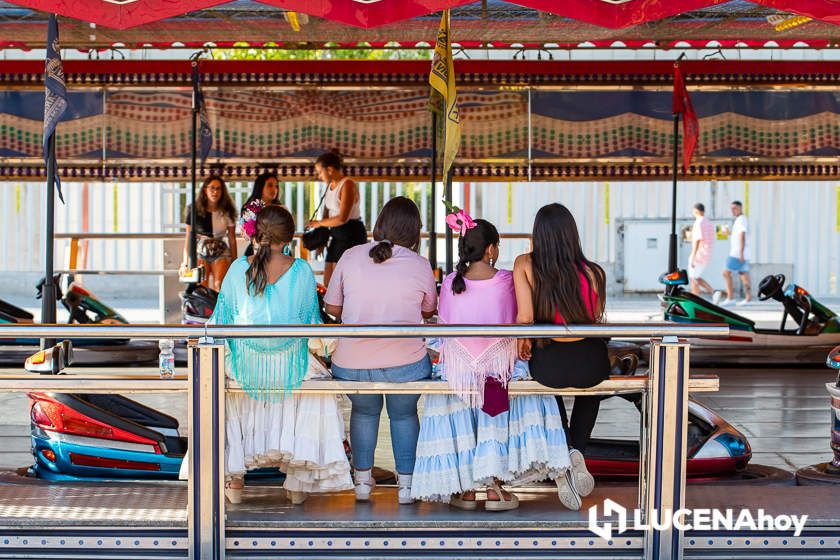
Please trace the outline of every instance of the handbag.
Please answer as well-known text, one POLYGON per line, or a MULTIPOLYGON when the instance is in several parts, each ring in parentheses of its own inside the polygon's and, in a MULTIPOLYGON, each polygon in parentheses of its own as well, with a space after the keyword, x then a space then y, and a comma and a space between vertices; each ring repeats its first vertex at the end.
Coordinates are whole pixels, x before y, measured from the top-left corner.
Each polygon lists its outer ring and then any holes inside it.
MULTIPOLYGON (((330 237, 330 229, 324 226, 319 227, 305 231, 302 235, 302 243, 305 249, 309 251, 316 251, 321 249, 328 244, 330 237)), ((323 204, 324 200, 329 188, 328 185, 321 198, 317 207, 310 218, 310 222, 314 219, 323 204)))
POLYGON ((221 239, 210 237, 198 239, 197 250, 197 254, 203 259, 209 262, 214 261, 224 255, 228 248, 226 243, 221 239))
POLYGON ((305 249, 309 251, 316 251, 323 248, 328 244, 330 237, 330 232, 329 228, 322 226, 309 230, 303 233, 302 238, 302 243, 305 249))
POLYGON ((493 377, 488 377, 485 379, 484 392, 484 401, 481 410, 490 416, 494 417, 509 410, 509 398, 507 386, 502 384, 499 380, 493 377))

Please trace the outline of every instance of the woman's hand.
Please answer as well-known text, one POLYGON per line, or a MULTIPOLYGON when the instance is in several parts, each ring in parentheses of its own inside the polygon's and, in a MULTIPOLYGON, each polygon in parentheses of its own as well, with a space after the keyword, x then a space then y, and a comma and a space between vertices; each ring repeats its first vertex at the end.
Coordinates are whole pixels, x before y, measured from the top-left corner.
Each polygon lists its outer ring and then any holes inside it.
POLYGON ((530 360, 532 356, 532 339, 528 338, 521 338, 517 340, 517 347, 520 360, 526 361, 530 360))
POLYGON ((318 220, 313 220, 306 225, 307 229, 314 229, 321 226, 321 222, 318 220))

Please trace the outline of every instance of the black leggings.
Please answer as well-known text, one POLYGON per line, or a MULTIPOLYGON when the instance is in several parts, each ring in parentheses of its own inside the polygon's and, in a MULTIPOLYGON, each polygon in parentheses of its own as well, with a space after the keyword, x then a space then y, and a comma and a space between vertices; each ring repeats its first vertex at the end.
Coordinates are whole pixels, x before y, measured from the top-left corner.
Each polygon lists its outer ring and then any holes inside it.
MULTIPOLYGON (((584 339, 576 342, 566 342, 546 341, 544 345, 535 345, 529 365, 532 377, 541 384, 554 388, 563 388, 567 387, 586 388, 597 385, 609 377, 610 365, 606 342, 602 339, 584 339)), ((579 396, 574 398, 574 405, 570 422, 562 398, 558 395, 557 400, 568 445, 584 453, 589 441, 596 422, 602 396, 579 396)))
POLYGON ((584 453, 590 440, 597 418, 601 401, 604 397, 598 395, 588 396, 575 396, 570 424, 562 395, 557 395, 556 399, 560 412, 568 447, 584 453))

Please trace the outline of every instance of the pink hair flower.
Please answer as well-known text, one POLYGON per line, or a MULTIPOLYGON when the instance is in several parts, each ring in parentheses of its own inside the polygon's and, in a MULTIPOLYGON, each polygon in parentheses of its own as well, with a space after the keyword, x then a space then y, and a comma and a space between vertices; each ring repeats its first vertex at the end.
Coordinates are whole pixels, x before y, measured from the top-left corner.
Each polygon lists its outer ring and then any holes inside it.
POLYGON ((257 216, 261 210, 266 206, 260 198, 249 203, 243 210, 239 223, 241 231, 250 238, 256 234, 256 226, 257 216))
POLYGON ((454 207, 454 212, 446 216, 446 223, 453 231, 457 231, 460 235, 464 235, 466 231, 475 227, 476 225, 472 218, 463 210, 454 207))

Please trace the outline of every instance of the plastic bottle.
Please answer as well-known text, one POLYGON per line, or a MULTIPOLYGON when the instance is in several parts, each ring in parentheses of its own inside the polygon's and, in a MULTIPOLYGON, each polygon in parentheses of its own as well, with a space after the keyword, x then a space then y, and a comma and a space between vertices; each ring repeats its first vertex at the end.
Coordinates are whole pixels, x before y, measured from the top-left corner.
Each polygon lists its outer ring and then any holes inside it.
POLYGON ((160 378, 167 379, 174 377, 175 362, 174 351, 174 341, 170 339, 161 339, 159 342, 160 351, 159 358, 160 378))

